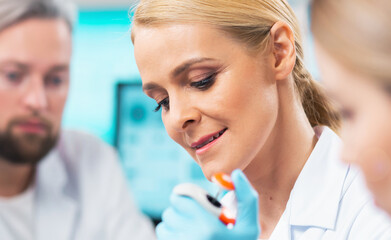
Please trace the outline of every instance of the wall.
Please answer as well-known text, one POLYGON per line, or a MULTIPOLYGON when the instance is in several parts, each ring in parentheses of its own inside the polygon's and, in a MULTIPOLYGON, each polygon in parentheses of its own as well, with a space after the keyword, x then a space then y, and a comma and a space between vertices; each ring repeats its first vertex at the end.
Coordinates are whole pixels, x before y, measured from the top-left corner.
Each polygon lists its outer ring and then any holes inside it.
POLYGON ((71 88, 65 111, 63 126, 67 128, 71 128, 82 129, 95 135, 101 138, 108 143, 113 144, 115 121, 114 115, 115 91, 115 85, 117 81, 123 79, 127 80, 134 79, 138 79, 138 71, 133 56, 133 48, 130 39, 130 31, 129 33, 130 22, 127 9, 119 9, 121 10, 99 11, 92 11, 80 10, 78 22, 75 28, 74 39, 73 60, 71 74, 71 88))
MULTIPOLYGON (((74 51, 72 67, 72 80, 70 93, 65 112, 63 123, 64 127, 82 129, 91 133, 101 138, 110 144, 114 144, 115 116, 114 108, 115 98, 115 84, 120 80, 131 81, 129 80, 139 81, 139 77, 137 67, 133 55, 133 47, 130 40, 130 22, 127 8, 115 10, 80 10, 78 23, 75 29, 74 38, 74 51)), ((290 2, 298 17, 304 36, 305 62, 311 73, 318 79, 318 73, 315 60, 312 41, 309 30, 308 4, 308 0, 291 0, 290 2)))

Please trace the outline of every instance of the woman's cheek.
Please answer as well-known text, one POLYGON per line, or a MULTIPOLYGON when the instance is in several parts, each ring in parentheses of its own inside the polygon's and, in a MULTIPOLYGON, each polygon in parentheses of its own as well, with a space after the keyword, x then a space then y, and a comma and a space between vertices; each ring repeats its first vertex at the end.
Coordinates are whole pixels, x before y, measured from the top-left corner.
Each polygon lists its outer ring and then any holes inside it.
POLYGON ((391 160, 384 150, 380 148, 376 147, 369 147, 363 151, 360 156, 358 163, 366 179, 369 184, 377 183, 381 183, 391 175, 391 160))

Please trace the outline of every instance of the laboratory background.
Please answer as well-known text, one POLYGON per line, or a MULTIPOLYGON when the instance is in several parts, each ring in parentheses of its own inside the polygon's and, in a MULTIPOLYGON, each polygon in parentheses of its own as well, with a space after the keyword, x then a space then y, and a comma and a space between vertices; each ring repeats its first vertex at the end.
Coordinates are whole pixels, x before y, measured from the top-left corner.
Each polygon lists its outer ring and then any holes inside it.
MULTIPOLYGON (((130 38, 130 28, 131 22, 129 8, 136 1, 128 0, 75 0, 78 10, 73 39, 74 43, 71 73, 71 88, 64 115, 63 124, 64 128, 82 130, 90 133, 100 138, 117 149, 125 173, 131 190, 138 205, 145 214, 155 221, 159 221, 162 211, 169 206, 169 196, 174 186, 181 182, 193 182, 212 192, 217 190, 204 177, 200 168, 181 147, 173 142, 168 136, 161 121, 160 112, 154 112, 156 103, 144 95, 141 89, 141 81, 133 55, 133 48, 130 38)), ((304 40, 306 65, 315 78, 319 79, 314 55, 312 39, 309 30, 309 0, 289 0, 301 24, 304 40)))

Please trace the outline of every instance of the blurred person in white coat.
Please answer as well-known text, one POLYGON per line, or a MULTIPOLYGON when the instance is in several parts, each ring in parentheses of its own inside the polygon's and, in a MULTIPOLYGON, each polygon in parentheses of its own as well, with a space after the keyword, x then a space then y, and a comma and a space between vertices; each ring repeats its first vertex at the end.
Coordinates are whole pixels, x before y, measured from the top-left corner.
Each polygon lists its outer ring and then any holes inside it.
POLYGON ((358 166, 365 178, 366 184, 373 196, 376 205, 384 210, 391 217, 391 76, 391 34, 389 30, 391 26, 391 1, 385 0, 370 1, 366 0, 329 0, 325 1, 317 0, 312 3, 312 28, 315 39, 316 52, 324 83, 329 94, 339 104, 339 108, 344 117, 342 136, 344 144, 341 156, 345 162, 358 166))
POLYGON ((148 219, 140 213, 134 204, 129 191, 115 151, 98 139, 84 133, 61 130, 61 121, 69 87, 69 69, 72 45, 72 27, 73 5, 64 1, 44 0, 0 0, 0 225, 0 240, 25 240, 34 239, 41 240, 98 239, 116 240, 123 239, 144 240, 155 239, 152 225, 148 219))

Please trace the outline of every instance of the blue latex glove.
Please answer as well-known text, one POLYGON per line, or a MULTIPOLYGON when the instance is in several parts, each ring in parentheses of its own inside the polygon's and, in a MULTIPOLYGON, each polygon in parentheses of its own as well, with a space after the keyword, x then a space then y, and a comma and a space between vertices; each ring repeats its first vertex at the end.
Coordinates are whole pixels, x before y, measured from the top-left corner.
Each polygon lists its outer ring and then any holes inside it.
POLYGON ((258 239, 260 232, 258 212, 258 194, 251 186, 244 174, 239 170, 234 170, 231 176, 234 183, 237 202, 237 215, 236 222, 233 228, 229 229, 215 216, 210 213, 202 207, 194 200, 188 197, 173 194, 170 199, 172 205, 162 214, 162 222, 156 227, 156 232, 158 240, 254 240, 258 239))

